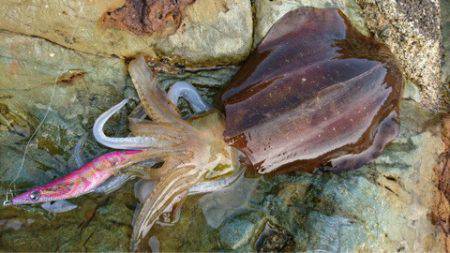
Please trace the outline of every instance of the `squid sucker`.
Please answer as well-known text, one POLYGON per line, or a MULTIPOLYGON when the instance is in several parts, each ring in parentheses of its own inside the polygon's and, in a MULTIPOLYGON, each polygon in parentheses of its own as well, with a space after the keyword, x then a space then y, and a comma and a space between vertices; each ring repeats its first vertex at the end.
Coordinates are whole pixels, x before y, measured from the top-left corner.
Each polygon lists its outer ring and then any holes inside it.
POLYGON ((159 87, 154 72, 147 65, 143 56, 138 56, 129 63, 129 72, 141 103, 129 119, 130 136, 121 138, 105 136, 102 129, 107 120, 127 103, 125 99, 101 115, 94 126, 94 136, 99 143, 114 149, 124 149, 100 157, 68 175, 49 184, 32 189, 14 198, 11 204, 28 204, 75 197, 92 191, 103 182, 120 171, 151 181, 151 192, 140 197, 142 204, 133 223, 132 250, 139 250, 141 243, 155 223, 161 222, 160 216, 171 212, 172 208, 178 208, 188 195, 212 191, 225 187, 235 181, 226 179, 237 177, 241 161, 261 174, 296 170, 310 172, 316 169, 337 171, 357 169, 380 155, 386 145, 395 138, 399 131, 398 115, 403 83, 403 78, 394 58, 386 46, 359 33, 339 9, 300 8, 289 12, 274 24, 260 44, 249 57, 221 95, 224 112, 214 109, 203 100, 193 85, 183 81, 177 82, 166 92, 159 87), (187 100, 197 115, 189 120, 182 119, 176 105, 180 96, 187 100), (130 171, 123 168, 138 163, 157 160, 164 163, 159 169, 144 165, 130 171), (133 116, 144 113, 152 120, 133 116))

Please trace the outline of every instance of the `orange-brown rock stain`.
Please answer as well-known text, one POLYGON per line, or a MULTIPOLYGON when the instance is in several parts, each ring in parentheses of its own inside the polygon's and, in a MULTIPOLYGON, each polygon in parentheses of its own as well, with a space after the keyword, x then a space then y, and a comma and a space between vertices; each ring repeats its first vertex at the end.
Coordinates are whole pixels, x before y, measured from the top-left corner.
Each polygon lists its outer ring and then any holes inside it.
POLYGON ((196 0, 126 0, 123 6, 114 10, 109 11, 104 14, 101 19, 101 23, 104 27, 130 31, 137 35, 150 35, 154 33, 171 34, 175 32, 179 27, 182 21, 183 14, 186 7, 194 2, 196 0))
POLYGON ((430 218, 433 224, 439 227, 443 233, 443 237, 442 239, 445 244, 446 252, 450 252, 450 148, 450 115, 448 114, 443 116, 442 121, 442 135, 445 146, 445 150, 443 154, 440 155, 438 165, 434 169, 435 173, 437 177, 437 187, 439 191, 435 194, 434 206, 432 207, 432 211, 430 214, 430 218))

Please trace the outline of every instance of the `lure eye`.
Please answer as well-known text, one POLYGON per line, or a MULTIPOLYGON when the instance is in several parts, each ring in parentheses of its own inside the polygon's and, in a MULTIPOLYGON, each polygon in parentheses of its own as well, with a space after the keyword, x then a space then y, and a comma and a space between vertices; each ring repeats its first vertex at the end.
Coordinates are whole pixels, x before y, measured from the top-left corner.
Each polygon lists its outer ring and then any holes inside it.
POLYGON ((39 200, 40 196, 41 195, 39 191, 34 191, 32 192, 31 192, 29 196, 31 200, 35 201, 39 200))

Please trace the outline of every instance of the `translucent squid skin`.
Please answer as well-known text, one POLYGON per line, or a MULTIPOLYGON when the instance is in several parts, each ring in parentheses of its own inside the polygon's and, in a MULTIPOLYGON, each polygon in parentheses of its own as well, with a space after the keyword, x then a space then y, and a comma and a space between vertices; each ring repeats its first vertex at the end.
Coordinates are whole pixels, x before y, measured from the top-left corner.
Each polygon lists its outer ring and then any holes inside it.
POLYGON ((80 168, 62 177, 48 183, 44 185, 35 187, 13 198, 10 204, 14 205, 27 204, 32 204, 73 198, 91 192, 113 175, 121 168, 129 165, 135 162, 144 151, 145 150, 128 150, 124 151, 116 151, 105 154, 87 163, 80 168))

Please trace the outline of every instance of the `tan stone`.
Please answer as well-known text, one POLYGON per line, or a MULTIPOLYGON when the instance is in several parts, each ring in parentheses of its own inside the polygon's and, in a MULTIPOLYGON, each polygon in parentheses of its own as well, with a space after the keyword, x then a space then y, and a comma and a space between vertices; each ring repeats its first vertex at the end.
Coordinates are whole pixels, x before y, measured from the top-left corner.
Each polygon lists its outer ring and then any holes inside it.
POLYGON ((114 10, 124 5, 125 0, 87 0, 83 1, 63 0, 35 0, 29 1, 3 0, 0 6, 0 29, 41 37, 66 47, 83 52, 104 55, 116 55, 120 57, 131 57, 137 54, 142 53, 155 58, 163 58, 188 65, 221 64, 236 63, 245 59, 251 49, 252 39, 252 17, 250 1, 232 0, 198 0, 193 4, 186 7, 180 26, 173 34, 166 36, 157 33, 138 35, 130 31, 108 28, 101 24, 101 18, 106 12, 114 10))

